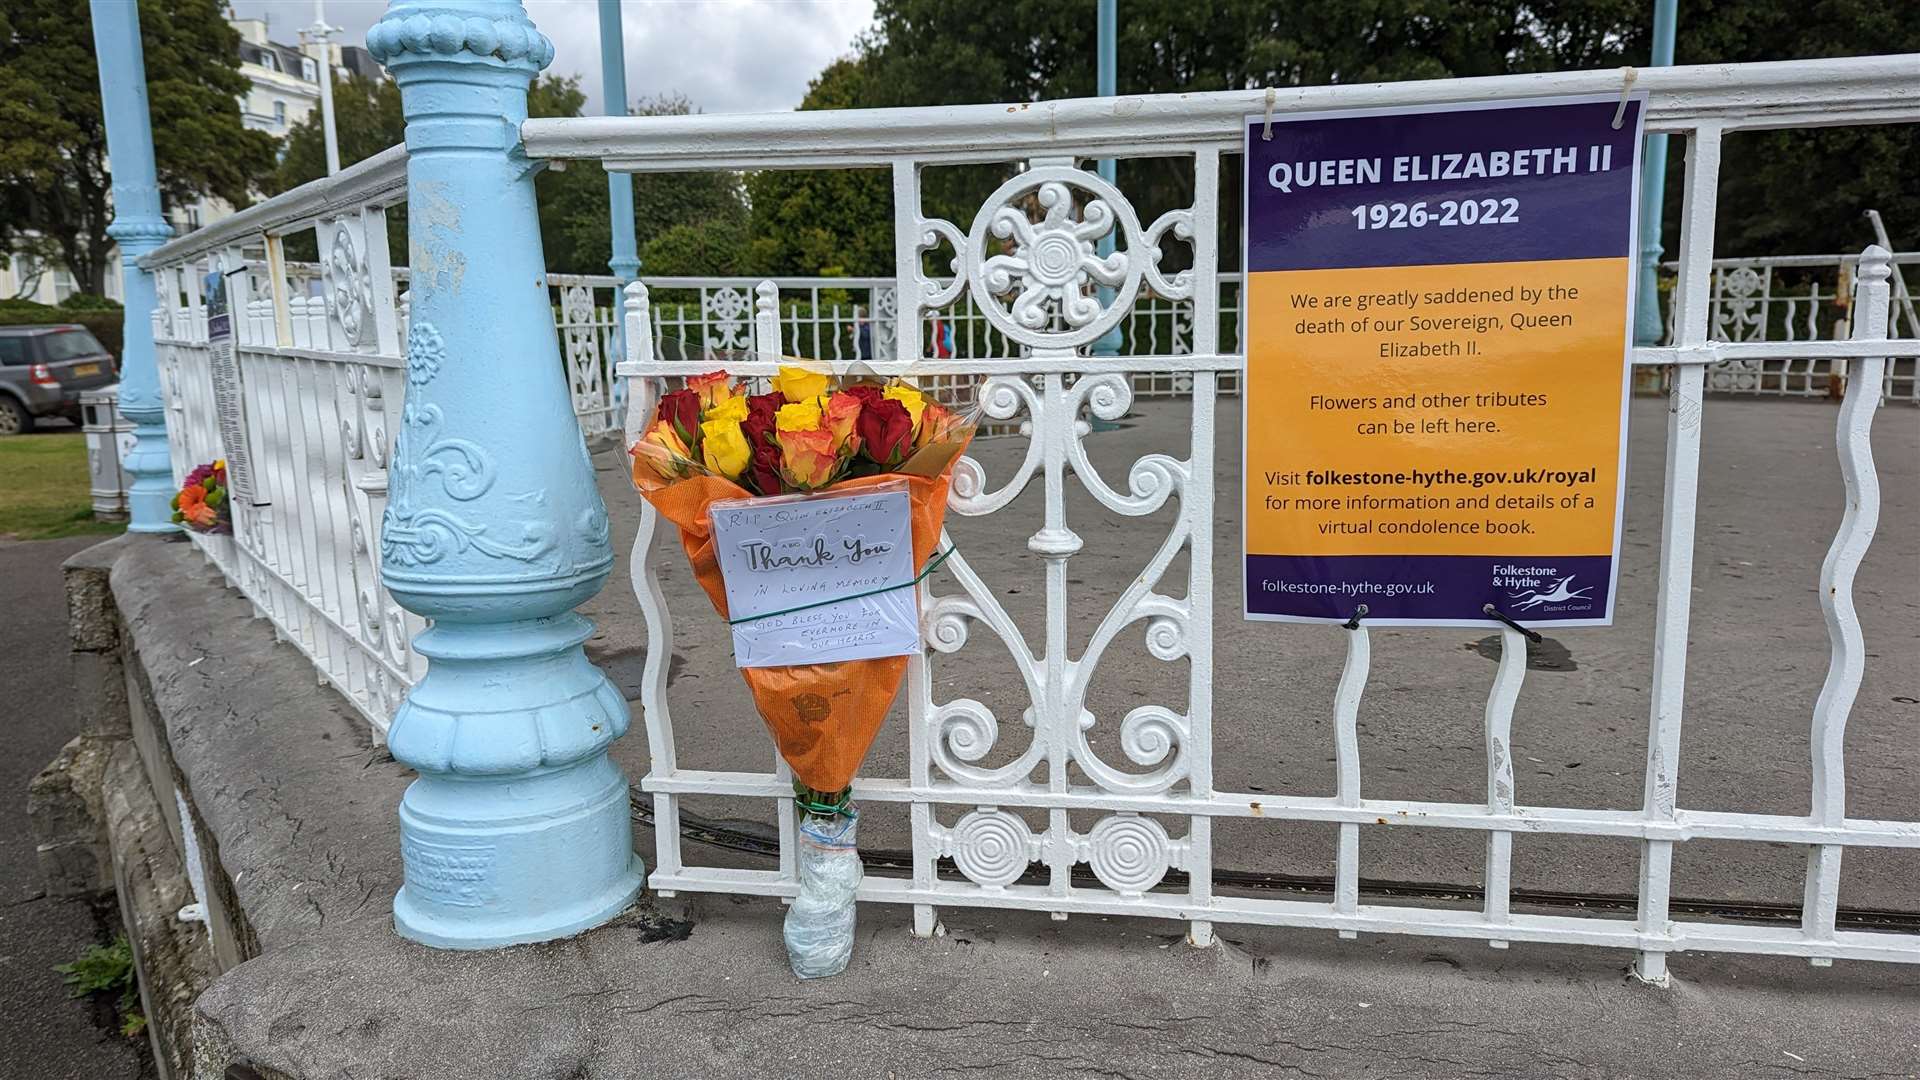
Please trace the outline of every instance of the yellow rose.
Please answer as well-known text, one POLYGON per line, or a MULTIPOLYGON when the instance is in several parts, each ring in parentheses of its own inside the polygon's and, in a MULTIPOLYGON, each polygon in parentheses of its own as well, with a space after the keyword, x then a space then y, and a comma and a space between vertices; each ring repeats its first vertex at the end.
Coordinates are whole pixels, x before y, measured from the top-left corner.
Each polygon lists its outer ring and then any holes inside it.
POLYGON ((782 394, 789 403, 810 402, 827 391, 829 378, 827 374, 792 366, 780 366, 778 375, 771 380, 774 390, 782 394))
POLYGON ((885 399, 898 401, 907 409, 916 434, 919 430, 923 412, 927 404, 925 395, 912 386, 896 383, 886 387, 883 393, 885 399))
POLYGON ((822 420, 822 412, 817 400, 808 399, 782 406, 776 413, 776 431, 807 431, 819 428, 822 420))
POLYGON ((737 425, 746 419, 749 411, 746 396, 736 395, 721 400, 709 407, 704 414, 704 420, 711 422, 723 422, 737 425))
POLYGON ((701 449, 704 461, 708 468, 730 479, 738 479, 745 470, 751 458, 750 446, 738 421, 710 420, 701 424, 703 435, 701 449))

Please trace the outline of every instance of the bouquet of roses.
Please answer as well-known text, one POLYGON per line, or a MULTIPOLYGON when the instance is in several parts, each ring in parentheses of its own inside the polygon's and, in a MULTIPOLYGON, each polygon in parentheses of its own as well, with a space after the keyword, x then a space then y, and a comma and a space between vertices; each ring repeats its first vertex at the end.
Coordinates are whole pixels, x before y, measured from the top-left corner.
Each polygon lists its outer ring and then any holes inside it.
MULTIPOLYGON (((689 378, 684 388, 663 395, 652 421, 632 448, 634 484, 665 518, 677 525, 693 572, 722 617, 731 619, 712 515, 716 503, 823 493, 895 492, 907 488, 912 567, 927 567, 940 538, 953 466, 974 434, 975 417, 950 410, 903 380, 841 380, 800 367, 781 367, 769 393, 753 394, 722 371, 689 378)), ((798 866, 799 890, 785 917, 784 936, 792 969, 804 979, 838 974, 850 959, 855 929, 855 898, 863 872, 856 848, 858 814, 850 800, 850 785, 899 689, 909 657, 893 655, 778 666, 741 666, 759 714, 796 777, 795 792, 800 808, 798 866)))
MULTIPOLYGON (((697 578, 722 616, 727 617, 726 597, 708 511, 715 501, 821 492, 850 492, 884 483, 906 481, 911 501, 914 566, 925 566, 939 542, 952 468, 974 433, 975 417, 947 408, 904 380, 841 381, 819 371, 782 366, 768 393, 754 394, 722 370, 686 379, 686 386, 662 396, 652 422, 631 449, 633 481, 643 496, 680 529, 682 544, 697 578)), ((906 656, 742 670, 762 719, 812 802, 830 805, 843 798, 905 675, 906 656)))
POLYGON ((210 463, 197 466, 187 475, 180 490, 171 501, 172 521, 196 532, 208 534, 231 534, 232 520, 225 459, 218 459, 210 463))

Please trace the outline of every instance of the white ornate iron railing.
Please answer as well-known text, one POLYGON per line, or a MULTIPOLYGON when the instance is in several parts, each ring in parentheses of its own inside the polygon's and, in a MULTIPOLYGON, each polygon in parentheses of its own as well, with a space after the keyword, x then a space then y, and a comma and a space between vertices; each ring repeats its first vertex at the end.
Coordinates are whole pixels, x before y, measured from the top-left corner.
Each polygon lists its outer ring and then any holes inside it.
MULTIPOLYGON (((1811 255, 1716 259, 1712 265, 1710 334, 1713 340, 1730 342, 1826 340, 1849 337, 1853 278, 1859 266, 1859 255, 1811 255)), ((1800 356, 1731 359, 1709 366, 1706 385, 1710 392, 1775 396, 1838 397, 1845 375, 1832 359, 1800 356)), ((1920 254, 1894 254, 1892 291, 1886 333, 1889 338, 1920 338, 1920 321, 1908 282, 1920 283, 1920 254)), ((1883 401, 1920 404, 1920 385, 1913 360, 1896 358, 1886 366, 1883 401)), ((1679 267, 1669 262, 1662 267, 1670 278, 1679 267)))
MULTIPOLYGON (((696 349, 751 350, 757 287, 771 281, 776 293, 781 342, 789 354, 840 364, 893 354, 897 303, 893 279, 808 277, 650 277, 656 357, 696 349)), ((1850 280, 1859 255, 1817 255, 1715 260, 1711 332, 1718 341, 1809 341, 1845 336, 1850 280)), ((555 321, 578 417, 590 438, 617 430, 623 399, 613 373, 618 279, 608 275, 548 275, 555 321)), ((1796 356, 1766 360, 1730 359, 1709 366, 1707 389, 1716 393, 1816 397, 1838 397, 1842 381, 1827 359, 1796 356)), ((1026 355, 1027 348, 994 328, 966 292, 948 308, 922 314, 923 354, 995 360, 1026 355)), ((1190 299, 1163 298, 1149 287, 1142 290, 1120 323, 1120 355, 1184 355, 1192 351, 1194 307, 1190 299)), ((1217 280, 1220 350, 1238 353, 1240 274, 1219 273, 1217 280)), ((1181 371, 1135 371, 1130 374, 1135 399, 1182 397, 1191 392, 1191 376, 1181 371)), ((1885 375, 1884 401, 1920 404, 1920 385, 1913 362, 1891 362, 1885 375)), ((1894 339, 1920 336, 1920 328, 1902 276, 1896 276, 1887 334, 1894 339)), ((326 304, 322 267, 314 263, 288 263, 287 275, 296 295, 326 304)), ((1920 255, 1896 254, 1893 264, 1920 281, 1920 255)), ((979 378, 954 378, 944 389, 964 399, 973 393, 979 378)), ((1238 373, 1222 372, 1219 392, 1238 393, 1238 373)), ((392 270, 404 314, 405 267, 392 270)), ((1664 266, 1669 282, 1676 263, 1664 266)))
POLYGON ((387 465, 404 400, 404 306, 387 253, 386 208, 404 201, 406 155, 399 147, 170 242, 146 261, 157 277, 156 348, 176 481, 197 464, 244 452, 251 460, 256 500, 235 502, 233 536, 194 536, 208 557, 285 639, 310 656, 323 682, 341 691, 382 736, 405 691, 425 669, 410 643, 424 622, 395 604, 379 581, 380 525, 387 497, 387 465), (235 448, 222 436, 203 283, 214 267, 233 270, 226 287, 242 406, 235 417, 245 447, 235 448), (315 293, 307 284, 317 271, 285 260, 286 238, 311 232, 321 255, 315 293))
MULTIPOLYGON (((670 339, 712 349, 751 349, 755 288, 769 279, 777 290, 781 339, 789 353, 840 363, 891 354, 896 303, 892 278, 647 277, 653 299, 656 356, 670 339)), ((1847 336, 1851 276, 1860 257, 1856 254, 1718 259, 1713 264, 1711 335, 1716 341, 1815 341, 1847 336)), ((1728 359, 1708 367, 1708 391, 1740 395, 1837 397, 1841 385, 1830 360, 1802 355, 1766 360, 1728 359)), ((1120 355, 1185 355, 1192 351, 1194 308, 1190 299, 1167 299, 1146 288, 1120 322, 1120 355)), ((994 329, 965 292, 947 309, 922 315, 923 354, 933 357, 937 339, 957 358, 1007 358, 1025 355, 1025 347, 994 329)), ((554 277, 557 293, 563 281, 571 304, 555 299, 561 330, 592 324, 601 343, 611 339, 613 301, 619 282, 611 276, 554 277)), ((1905 281, 1920 282, 1920 254, 1901 253, 1892 262, 1904 272, 1895 279, 1887 336, 1894 338, 1920 337, 1920 323, 1905 281)), ((1220 350, 1239 352, 1239 273, 1217 274, 1220 350)), ((1190 392, 1191 378, 1180 371, 1130 373, 1135 398, 1180 397, 1190 392)), ((1885 376, 1885 401, 1920 404, 1920 385, 1913 362, 1891 362, 1885 376)), ((1220 392, 1238 393, 1237 373, 1223 372, 1220 392)), ((588 422, 589 407, 581 412, 590 432, 610 431, 612 423, 588 422)), ((1670 284, 1678 264, 1666 263, 1662 280, 1670 284)), ((1670 322, 1673 292, 1665 294, 1670 322)))
MULTIPOLYGON (((838 364, 894 355, 897 300, 893 279, 806 277, 646 277, 653 296, 653 336, 657 356, 671 356, 687 348, 743 351, 753 348, 754 313, 760 284, 770 281, 775 290, 781 340, 789 354, 838 364)), ((550 275, 557 320, 570 364, 596 341, 604 344, 612 339, 614 300, 620 282, 612 276, 550 275)), ((923 314, 920 337, 925 355, 999 360, 1024 355, 1026 349, 995 328, 964 293, 950 308, 923 314)), ((1164 298, 1146 290, 1138 297, 1121 325, 1120 353, 1132 355, 1184 354, 1191 351, 1193 309, 1190 301, 1164 298)), ((1179 372, 1137 372, 1132 378, 1139 397, 1167 397, 1187 394, 1191 380, 1179 372)), ((1237 352, 1239 274, 1218 275, 1224 347, 1237 352)), ((594 403, 583 402, 579 411, 590 434, 610 430, 618 423, 600 423, 594 403)), ((1230 374, 1223 382, 1227 392, 1237 392, 1237 377, 1230 374)))
MULTIPOLYGON (((1920 961, 1914 936, 1836 930, 1839 864, 1846 847, 1920 848, 1920 823, 1846 816, 1842 737, 1866 657, 1850 586, 1876 521, 1880 495, 1866 437, 1888 366, 1920 358, 1920 341, 1889 341, 1886 260, 1871 252, 1858 279, 1847 339, 1722 341, 1714 332, 1712 238, 1721 137, 1754 128, 1915 122, 1920 111, 1913 56, 1642 72, 1651 129, 1685 137, 1688 162, 1671 345, 1634 351, 1636 366, 1673 372, 1644 802, 1636 808, 1528 807, 1514 796, 1509 735, 1525 673, 1523 640, 1508 631, 1487 703, 1488 799, 1478 804, 1363 798, 1356 722, 1371 659, 1369 631, 1352 631, 1333 713, 1338 792, 1320 798, 1217 790, 1212 779, 1214 461, 1217 401, 1244 367, 1236 348, 1217 269, 1222 161, 1237 152, 1241 117, 1267 104, 1256 92, 1001 107, 529 121, 522 133, 530 157, 595 159, 628 170, 887 167, 895 180, 896 277, 878 282, 802 283, 808 315, 786 314, 780 286, 755 287, 752 375, 770 374, 778 349, 828 355, 857 341, 859 315, 894 290, 895 332, 874 344, 876 369, 977 385, 987 413, 1029 440, 1023 461, 995 484, 969 459, 955 477, 954 512, 992 516, 1037 484, 1042 522, 1027 545, 1044 565, 1046 607, 1036 643, 988 584, 1006 570, 949 560, 959 592, 922 591, 926 637, 938 654, 961 652, 978 623, 1014 663, 1031 741, 1014 746, 1012 718, 969 687, 981 670, 944 661, 936 702, 933 654, 915 658, 907 685, 908 768, 858 782, 860 799, 908 806, 914 842, 909 876, 868 876, 862 899, 913 904, 917 931, 931 932, 939 904, 1183 919, 1201 944, 1219 921, 1521 941, 1560 941, 1635 949, 1641 976, 1663 981, 1667 953, 1688 949, 1920 961), (1848 507, 1820 579, 1834 659, 1812 721, 1813 806, 1806 816, 1681 809, 1675 795, 1686 670, 1702 409, 1708 369, 1720 363, 1798 359, 1841 365, 1848 373, 1838 443, 1848 507), (1078 191, 1113 207, 1127 271, 1097 321, 1032 330, 1013 322, 984 279, 984 231, 998 209, 1041 188, 1078 191), (1672 849, 1697 838, 1797 844, 1809 850, 1803 925, 1792 929, 1670 917, 1672 849), (1511 843, 1515 832, 1628 837, 1642 849, 1637 917, 1632 922, 1511 911, 1511 843), (1483 908, 1447 910, 1359 902, 1359 829, 1374 823, 1483 832, 1488 852, 1483 908), (1212 823, 1220 817, 1339 825, 1332 901, 1254 899, 1214 892, 1212 823), (1066 518, 1069 476, 1114 515, 1167 519, 1168 531, 1139 574, 1123 582, 1077 655, 1069 652, 1068 567, 1082 543, 1066 518), (1188 396, 1193 416, 1184 455, 1146 455, 1115 488, 1087 456, 1087 418, 1115 420, 1148 391, 1188 396), (1084 708, 1106 648, 1138 623, 1151 656, 1188 666, 1180 700, 1135 708, 1116 723, 1084 708), (1193 177, 1194 202, 1148 223, 1081 161, 1138 155, 1178 159, 1193 177), (968 228, 920 213, 923 166, 997 162, 1014 168, 968 228), (930 349, 935 317, 1008 347, 930 349), (1142 317, 1126 356, 1086 354, 1108 324, 1142 317), (1188 244, 1190 271, 1162 273, 1156 248, 1188 244), (958 263, 954 279, 928 275, 921 261, 930 248, 958 263), (1096 751, 1093 728, 1127 760, 1096 751), (1187 871, 1183 887, 1162 885, 1171 868, 1187 871), (1101 886, 1074 883, 1083 862, 1101 886), (1045 884, 1019 881, 1038 862, 1045 884)), ((231 285, 247 444, 265 507, 237 506, 234 538, 195 537, 211 559, 379 730, 422 666, 408 642, 421 625, 380 587, 378 531, 394 417, 405 407, 404 303, 386 255, 384 210, 404 198, 404 150, 397 148, 169 243, 143 261, 162 281, 156 327, 176 470, 225 453, 211 388, 212 356, 198 283, 211 264, 243 268, 231 285), (311 230, 321 251, 320 297, 305 296, 284 256, 285 237, 311 230)), ((659 521, 646 510, 632 568, 650 647, 641 690, 652 769, 642 785, 655 803, 655 888, 789 895, 794 891, 794 828, 785 769, 743 773, 681 767, 666 682, 674 625, 648 552, 659 521), (682 799, 704 793, 765 800, 781 828, 778 870, 687 866, 679 838, 682 799)), ((1617 91, 1614 72, 1286 90, 1277 112, 1617 91)), ((575 380, 576 408, 591 431, 619 408, 603 368, 612 324, 593 278, 553 281, 557 326, 599 357, 575 380)), ((645 288, 629 287, 623 309, 630 424, 645 414, 655 380, 686 371, 660 344, 694 325, 689 308, 650 314, 645 288)), ((700 335, 743 314, 716 293, 744 282, 654 281, 663 311, 677 289, 698 293, 700 335)))
MULTIPOLYGON (((964 547, 948 563, 959 592, 922 587, 923 629, 932 651, 913 660, 907 684, 908 757, 905 775, 867 775, 854 785, 858 799, 907 805, 913 830, 910 874, 866 877, 860 898, 914 905, 916 932, 932 933, 938 905, 1008 907, 1068 914, 1137 914, 1185 920, 1201 945, 1219 921, 1476 938, 1608 945, 1635 950, 1641 977, 1664 983, 1667 953, 1691 949, 1920 962, 1915 937, 1836 929, 1839 860, 1846 847, 1920 847, 1920 823, 1846 817, 1841 740, 1865 658, 1850 585, 1875 523, 1878 495, 1867 439, 1888 359, 1920 356, 1920 342, 1887 340, 1887 253, 1865 255, 1850 338, 1805 343, 1720 341, 1712 334, 1712 238, 1722 137, 1746 129, 1920 119, 1913 57, 1647 71, 1650 129, 1684 136, 1688 153, 1672 345, 1634 350, 1635 365, 1674 368, 1644 800, 1638 808, 1592 809, 1524 805, 1514 790, 1512 719, 1526 675, 1524 638, 1507 629, 1486 707, 1487 800, 1475 804, 1364 798, 1356 719, 1370 667, 1370 632, 1352 630, 1334 709, 1338 789, 1330 798, 1216 790, 1212 778, 1212 658, 1215 414, 1222 381, 1244 363, 1222 346, 1216 278, 1222 159, 1237 150, 1243 118, 1268 102, 1256 92, 1092 101, 894 111, 529 122, 522 130, 530 157, 599 159, 610 170, 885 167, 893 174, 899 332, 882 372, 982 378, 981 399, 993 420, 1021 420, 1029 449, 1012 474, 993 482, 968 458, 956 476, 951 509, 967 517, 1002 512, 1030 485, 1042 487, 1042 522, 1027 546, 1045 565, 1044 625, 1035 641, 1002 603, 1007 566, 973 566, 964 547), (1813 717, 1813 806, 1806 816, 1681 809, 1675 793, 1686 668, 1704 378, 1715 363, 1800 356, 1841 364, 1850 371, 1838 442, 1849 505, 1820 579, 1834 659, 1813 717), (1671 917, 1673 847, 1701 838, 1802 844, 1810 851, 1802 925, 1791 929, 1671 917), (1634 838, 1642 848, 1637 918, 1630 921, 1512 911, 1512 837, 1521 832, 1634 838), (1359 901, 1360 827, 1476 829, 1486 835, 1485 904, 1478 910, 1439 910, 1359 901), (1219 817, 1339 824, 1331 902, 1226 896, 1214 892, 1212 825, 1219 817), (1062 284, 1021 261, 1052 223, 1071 230, 1094 219, 1032 223, 1020 201, 1034 195, 1047 207, 1102 205, 1126 269, 1093 320, 1027 328, 1002 305, 1009 288, 1053 289, 1055 306, 1093 293, 1086 272, 1062 284), (1110 514, 1171 516, 1168 533, 1137 574, 1122 578, 1079 653, 1069 651, 1069 565, 1083 543, 1066 518, 1069 476, 1110 514), (1128 412, 1139 370, 1171 370, 1191 380, 1191 437, 1183 456, 1142 456, 1118 488, 1093 464, 1083 443, 1091 418, 1113 420, 1128 412), (1111 642, 1137 625, 1153 658, 1187 664, 1187 692, 1174 702, 1137 706, 1117 720, 1088 712, 1089 689, 1111 642), (1093 158, 1176 157, 1192 172, 1193 204, 1142 223, 1121 192, 1081 165, 1093 158), (1189 349, 1117 358, 1085 353, 1149 289, 1193 309, 1189 349), (1004 163, 1010 176, 967 224, 927 216, 920 207, 923 168, 956 163, 1004 163), (1024 355, 1006 360, 928 356, 925 319, 965 300, 1024 355), (987 666, 946 663, 980 628, 1017 670, 1024 745, 1006 707, 992 705, 987 666), (1189 243, 1191 271, 1162 274, 1161 247, 1189 243), (924 271, 929 251, 957 272, 949 281, 924 271), (1076 883, 1076 865, 1087 864, 1099 886, 1076 883), (1172 869, 1185 870, 1184 886, 1163 885, 1172 869), (1045 883, 1021 883, 1036 862, 1045 883)), ((649 633, 641 696, 653 768, 641 785, 654 799, 656 889, 793 895, 795 831, 787 770, 721 771, 682 766, 666 679, 675 626, 649 552, 660 521, 647 509, 633 551, 633 580, 649 633), (681 799, 699 794, 767 799, 780 829, 780 867, 766 870, 687 865, 680 845, 681 799)), ((1288 90, 1275 110, 1400 105, 1618 91, 1616 72, 1288 90)), ((651 350, 647 290, 628 288, 629 438, 647 418, 658 378, 686 370, 651 350)), ((736 373, 772 374, 775 311, 766 303, 761 357, 736 373)))

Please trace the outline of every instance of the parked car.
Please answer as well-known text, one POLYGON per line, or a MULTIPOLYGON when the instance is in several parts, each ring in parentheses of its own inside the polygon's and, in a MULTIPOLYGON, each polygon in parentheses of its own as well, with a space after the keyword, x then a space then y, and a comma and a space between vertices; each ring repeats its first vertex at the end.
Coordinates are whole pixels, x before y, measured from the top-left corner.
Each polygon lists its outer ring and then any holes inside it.
POLYGON ((37 417, 62 416, 78 424, 81 418, 80 393, 116 382, 119 368, 114 358, 84 326, 83 325, 0 326, 0 437, 32 431, 37 417))

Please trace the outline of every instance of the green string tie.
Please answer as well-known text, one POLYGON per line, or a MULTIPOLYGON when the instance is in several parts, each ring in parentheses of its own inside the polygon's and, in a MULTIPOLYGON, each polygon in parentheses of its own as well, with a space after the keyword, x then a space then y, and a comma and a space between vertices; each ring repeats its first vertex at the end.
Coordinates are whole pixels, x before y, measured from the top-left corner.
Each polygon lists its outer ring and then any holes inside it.
POLYGON ((795 804, 802 810, 820 816, 835 816, 849 813, 851 802, 851 786, 836 793, 821 792, 807 787, 799 780, 793 783, 795 804))
POLYGON ((922 571, 908 582, 873 589, 847 596, 830 598, 780 610, 736 618, 730 618, 726 621, 730 626, 794 613, 916 586, 941 565, 956 550, 950 548, 933 556, 922 571))

